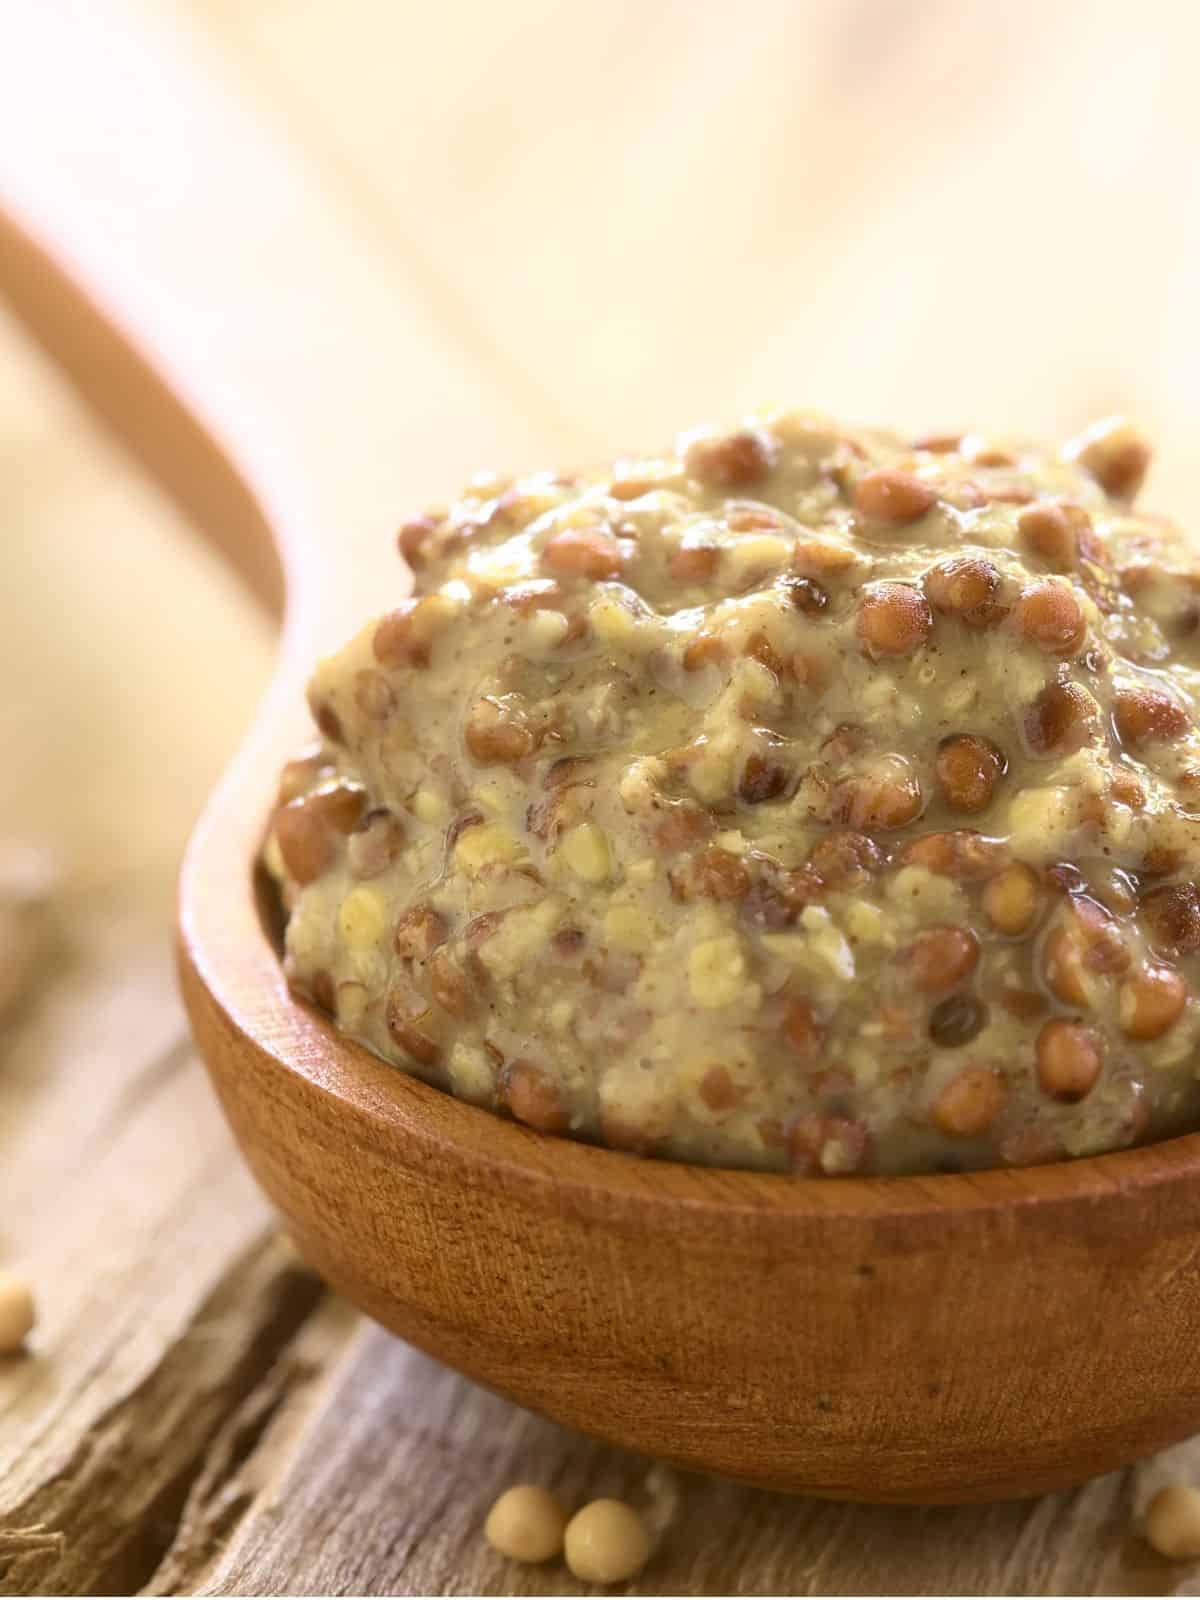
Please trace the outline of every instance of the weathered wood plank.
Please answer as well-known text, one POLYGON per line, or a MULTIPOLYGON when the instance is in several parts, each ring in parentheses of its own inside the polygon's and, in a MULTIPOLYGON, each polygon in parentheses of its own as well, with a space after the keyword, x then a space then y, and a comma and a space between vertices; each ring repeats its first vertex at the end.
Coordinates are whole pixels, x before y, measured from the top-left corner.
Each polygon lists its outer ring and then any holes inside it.
MULTIPOLYGON (((1187 1574, 1154 1557, 1130 1529, 1138 1473, 1114 1474, 1079 1491, 1032 1502, 953 1509, 866 1508, 796 1500, 668 1471, 584 1439, 483 1392, 375 1330, 365 1330, 335 1353, 320 1387, 305 1385, 294 1406, 283 1405, 260 1444, 261 1458, 243 1461, 235 1483, 245 1505, 223 1552, 208 1567, 200 1590, 216 1594, 277 1594, 297 1585, 325 1594, 585 1594, 558 1563, 522 1570, 494 1555, 482 1540, 481 1525, 494 1496, 516 1480, 545 1482, 573 1506, 601 1493, 624 1496, 666 1522, 657 1555, 628 1593, 845 1594, 1158 1593, 1187 1574)), ((178 1577, 201 1572, 185 1537, 168 1558, 151 1592, 180 1593, 178 1577)), ((213 1521, 204 1489, 190 1515, 203 1528, 213 1521)))
POLYGON ((6 323, 0 323, 0 433, 4 437, 6 590, 0 676, 21 690, 0 696, 0 838, 48 843, 63 863, 64 882, 36 983, 0 1024, 0 1256, 32 1277, 41 1313, 30 1354, 0 1362, 0 1590, 7 1593, 124 1591, 145 1581, 174 1532, 174 1518, 213 1437, 317 1301, 320 1287, 272 1244, 275 1221, 244 1173, 190 1047, 175 992, 169 940, 172 877, 185 829, 252 704, 268 651, 265 632, 154 493, 98 437, 69 394, 6 323), (182 593, 187 606, 162 606, 162 597, 182 593))
MULTIPOLYGON (((295 1448, 323 1391, 337 1373, 342 1352, 355 1340, 359 1317, 343 1303, 327 1295, 242 1405, 232 1412, 208 1450, 205 1463, 182 1510, 175 1537, 143 1592, 154 1595, 199 1593, 236 1534, 276 1515, 279 1478, 288 1471, 295 1448)), ((279 1568, 275 1581, 283 1581, 286 1571, 295 1571, 295 1588, 308 1583, 292 1560, 279 1568)))

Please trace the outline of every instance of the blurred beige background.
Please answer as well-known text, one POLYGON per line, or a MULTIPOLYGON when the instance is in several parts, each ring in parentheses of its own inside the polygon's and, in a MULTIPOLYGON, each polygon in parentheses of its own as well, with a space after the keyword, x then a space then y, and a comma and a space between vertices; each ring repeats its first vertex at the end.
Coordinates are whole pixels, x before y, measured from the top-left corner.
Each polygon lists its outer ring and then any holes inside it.
POLYGON ((1200 108, 1193 78, 1200 23, 1195 6, 1156 0, 1135 7, 1096 0, 762 0, 739 11, 717 0, 450 2, 415 8, 362 0, 195 0, 189 9, 235 61, 243 80, 313 155, 342 216, 382 251, 396 280, 544 425, 546 450, 600 451, 661 436, 681 419, 790 397, 855 415, 923 426, 964 419, 1053 431, 1095 409, 1132 404, 1170 439, 1200 417, 1195 383, 1200 108))
MULTIPOLYGON (((1200 437, 1200 6, 1162 0, 763 0, 737 9, 724 0, 441 0, 52 0, 10 10, 0 62, 0 191, 69 250, 359 576, 364 604, 387 604, 393 524, 482 465, 529 467, 652 446, 683 424, 784 400, 925 430, 961 424, 1064 435, 1098 413, 1127 408, 1148 422, 1162 449, 1146 498, 1200 520, 1195 440, 1200 437)), ((12 320, 0 316, 0 836, 49 840, 68 869, 64 941, 33 1007, 0 1045, 0 1255, 32 1261, 42 1286, 44 1363, 0 1376, 0 1531, 19 1519, 69 1528, 72 1566, 23 1568, 23 1585, 150 1581, 157 1559, 195 1577, 186 1543, 139 1540, 130 1504, 106 1522, 109 1469, 159 1510, 194 1479, 223 1423, 224 1375, 281 1349, 280 1265, 254 1251, 268 1221, 184 1052, 167 957, 172 876, 189 824, 249 716, 270 664, 270 629, 157 492, 135 474, 12 320), (164 1372, 178 1390, 169 1444, 94 1429, 151 1395, 165 1419, 164 1372), (92 1351, 123 1351, 104 1377, 92 1351)), ((803 1512, 822 1539, 817 1567, 791 1552, 799 1511, 722 1489, 725 1525, 744 1519, 721 1581, 757 1593, 755 1571, 845 1594, 893 1581, 916 1592, 1154 1588, 1122 1541, 1134 1487, 1121 1475, 1072 1498, 915 1524, 890 1514, 803 1512)), ((403 1349, 324 1322, 304 1333, 328 1367, 326 1395, 369 1393, 382 1415, 412 1379, 403 1349)), ((476 1488, 559 1443, 462 1384, 444 1404, 508 1441, 476 1488)), ((334 1447, 304 1393, 286 1400, 296 1504, 334 1447)), ((360 1580, 414 1583, 402 1537, 367 1570, 349 1509, 342 1559, 360 1580)), ((325 1578, 298 1522, 268 1576, 300 1590, 325 1578)), ((493 1592, 510 1582, 479 1555, 468 1505, 454 1567, 493 1592)), ((232 1534, 228 1583, 265 1582, 249 1557, 232 1534)), ((412 1479, 388 1515, 423 1516, 416 1445, 412 1479)), ((708 1592, 685 1542, 668 1582, 708 1592)), ((609 1453, 592 1453, 606 1484, 624 1482, 609 1453)), ((695 1550, 704 1550, 704 1499, 694 1496, 695 1550)))

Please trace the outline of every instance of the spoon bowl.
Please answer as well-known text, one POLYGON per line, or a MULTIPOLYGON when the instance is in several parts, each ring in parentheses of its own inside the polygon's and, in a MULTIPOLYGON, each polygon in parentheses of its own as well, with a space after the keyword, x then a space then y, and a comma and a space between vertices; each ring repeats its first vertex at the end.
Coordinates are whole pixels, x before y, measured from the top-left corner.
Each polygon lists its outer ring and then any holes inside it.
POLYGON ((257 860, 281 764, 302 739, 303 685, 317 645, 380 607, 321 549, 300 508, 266 491, 166 366, 148 356, 73 268, 63 266, 16 223, 0 220, 0 286, 88 396, 273 606, 286 593, 280 663, 256 724, 196 828, 181 874, 178 947, 181 984, 198 1045, 245 1157, 309 1260, 340 1292, 393 1331, 481 1383, 586 1433, 680 1464, 786 1490, 873 1501, 948 1502, 1024 1496, 1071 1484, 1174 1442, 1200 1426, 1200 1135, 1053 1167, 922 1178, 812 1180, 655 1162, 542 1135, 457 1101, 373 1057, 287 991, 257 860))

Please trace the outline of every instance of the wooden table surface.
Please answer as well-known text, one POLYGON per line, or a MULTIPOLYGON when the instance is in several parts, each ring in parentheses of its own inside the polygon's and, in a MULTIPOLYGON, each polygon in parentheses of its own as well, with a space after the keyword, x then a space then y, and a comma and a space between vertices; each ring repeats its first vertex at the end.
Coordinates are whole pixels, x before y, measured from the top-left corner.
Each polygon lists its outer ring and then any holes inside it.
MULTIPOLYGON (((396 2, 364 0, 53 0, 12 11, 0 64, 0 191, 74 246, 288 477, 365 572, 382 571, 393 523, 482 464, 523 466, 590 458, 669 436, 675 425, 786 397, 872 420, 1064 430, 1118 406, 1143 415, 1162 441, 1151 498, 1200 518, 1192 467, 1200 424, 1200 103, 1193 87, 1200 9, 1154 0, 1131 11, 1108 0, 764 0, 739 12, 717 0, 396 2)), ((31 1355, 0 1364, 0 1589, 5 1593, 576 1593, 562 1569, 517 1570, 485 1549, 479 1527, 493 1495, 521 1478, 553 1484, 571 1503, 613 1492, 655 1508, 667 1531, 633 1593, 1195 1593, 1200 1572, 1159 1561, 1130 1530, 1137 1506, 1164 1475, 1200 1476, 1200 1445, 1037 1503, 954 1510, 882 1510, 800 1502, 664 1472, 523 1414, 363 1323, 298 1265, 240 1165, 186 1038, 168 950, 173 873, 190 822, 245 723, 270 665, 268 626, 11 321, 0 321, 0 683, 0 838, 49 842, 64 865, 55 941, 33 994, 0 1031, 0 1261, 31 1273, 42 1307, 31 1355)))

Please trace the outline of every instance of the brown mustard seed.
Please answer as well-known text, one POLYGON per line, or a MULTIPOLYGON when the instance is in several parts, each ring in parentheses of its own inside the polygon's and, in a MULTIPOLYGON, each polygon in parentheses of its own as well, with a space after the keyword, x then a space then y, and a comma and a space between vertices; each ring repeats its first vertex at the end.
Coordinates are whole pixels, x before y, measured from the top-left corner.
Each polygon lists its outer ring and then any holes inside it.
POLYGON ((1130 953, 1121 924, 1109 910, 1090 895, 1076 894, 1071 899, 1071 912, 1081 945, 1084 964, 1091 971, 1099 973, 1122 973, 1130 964, 1130 953))
POLYGON ((438 525, 433 518, 427 516, 408 521, 402 525, 397 534, 397 544, 400 554, 410 567, 416 569, 425 564, 429 545, 438 525))
POLYGON ((1043 995, 1030 990, 1004 988, 995 992, 994 998, 1009 1014, 1023 1022, 1033 1021, 1045 1015, 1048 1009, 1048 1003, 1043 995))
POLYGON ((719 664, 727 658, 728 650, 724 640, 717 635, 701 633, 691 640, 685 648, 682 657, 682 665, 687 672, 700 671, 706 667, 719 664))
POLYGON ((758 532, 767 531, 784 534, 792 524, 785 513, 763 503, 750 501, 731 504, 727 510, 726 521, 729 530, 736 532, 758 532))
POLYGON ((856 619, 857 635, 866 653, 874 657, 910 655, 927 643, 933 629, 933 616, 928 603, 917 588, 902 583, 880 582, 867 587, 860 601, 856 619))
POLYGON ((921 930, 897 958, 908 979, 923 993, 929 995, 946 995, 968 979, 979 961, 979 944, 976 935, 966 927, 940 926, 921 930))
POLYGON ((990 442, 976 434, 970 434, 960 442, 960 453, 975 466, 989 468, 1011 468, 1018 465, 1018 457, 1010 450, 990 442))
POLYGON ((1187 985, 1181 975, 1173 969, 1162 965, 1146 964, 1123 984, 1119 999, 1119 1019, 1123 1032, 1130 1038, 1141 1041, 1158 1039, 1167 1033, 1183 1015, 1188 997, 1187 985))
POLYGON ((467 1018, 474 1011, 475 999, 474 986, 463 969, 443 945, 435 950, 429 958, 429 977, 431 993, 436 1003, 451 1015, 459 1019, 467 1018))
POLYGON ((1036 919, 1040 908, 1041 892, 1038 876, 1031 868, 1023 863, 1014 863, 984 885, 982 897, 983 910, 995 929, 1007 937, 1018 937, 1029 931, 1036 919))
POLYGON ((969 994, 952 995, 935 1006, 930 1016, 928 1030, 931 1041, 940 1048, 959 1048, 974 1039, 984 1027, 987 1017, 986 1007, 974 996, 969 994))
POLYGON ((1081 1101, 1093 1090, 1102 1070, 1101 1046, 1095 1034, 1080 1024, 1055 1018, 1045 1023, 1039 1032, 1035 1048, 1037 1078, 1042 1091, 1051 1099, 1069 1104, 1081 1101))
POLYGON ((335 779, 321 785, 309 792, 302 802, 304 807, 336 833, 346 835, 352 832, 359 824, 366 808, 366 791, 362 784, 342 779, 335 779))
POLYGON ((741 857, 716 845, 709 844, 681 868, 673 870, 670 876, 672 888, 682 898, 698 898, 724 902, 736 902, 746 897, 751 885, 751 875, 741 857))
POLYGON ((1002 751, 991 741, 980 736, 963 734, 944 739, 939 746, 935 766, 935 775, 944 800, 954 810, 969 814, 981 812, 991 803, 997 784, 1007 769, 1007 760, 1002 751))
POLYGON ((780 1026, 780 1034, 791 1050, 803 1060, 811 1062, 820 1054, 826 1031, 811 1003, 804 999, 795 999, 787 1003, 780 1026))
POLYGON ((659 849, 670 852, 685 848, 706 838, 715 830, 715 820, 712 813, 689 801, 681 800, 672 804, 666 814, 653 827, 652 836, 659 849))
POLYGON ((1190 719, 1186 710, 1176 697, 1167 690, 1148 686, 1124 686, 1117 690, 1114 701, 1114 718, 1120 738, 1128 746, 1139 747, 1150 743, 1175 740, 1190 729, 1190 719))
POLYGON ((1132 501, 1140 488, 1152 459, 1152 449, 1145 435, 1129 421, 1121 417, 1110 417, 1095 424, 1071 442, 1064 453, 1084 467, 1094 477, 1106 494, 1118 500, 1132 501))
POLYGON ((1130 966, 1130 953, 1120 924, 1104 907, 1087 896, 1075 893, 1061 923, 1049 932, 1043 951, 1043 972, 1048 988, 1067 1004, 1082 1007, 1092 1003, 1088 978, 1101 979, 1123 973, 1130 966))
POLYGON ((742 907, 743 918, 751 927, 774 932, 794 924, 805 906, 820 901, 824 887, 817 875, 808 868, 787 871, 777 868, 754 878, 742 907))
POLYGON ((1004 1165, 1012 1167, 1028 1167, 1057 1161, 1065 1154, 1060 1136, 1056 1130, 1041 1123, 1021 1123, 997 1137, 997 1152, 1004 1165))
POLYGON ((1079 946, 1068 927, 1061 926, 1051 930, 1046 939, 1042 954, 1042 967, 1044 980, 1047 986, 1058 999, 1071 1006, 1084 1007, 1089 1004, 1079 946))
POLYGON ((419 1026, 430 1013, 421 1010, 414 1016, 412 1010, 414 1002, 407 992, 394 991, 387 1000, 387 1025, 392 1038, 399 1049, 419 1065, 429 1067, 437 1066, 441 1058, 441 1046, 419 1026))
POLYGON ((912 764, 899 754, 887 754, 873 758, 858 772, 842 781, 834 791, 834 818, 856 830, 895 830, 906 826, 920 814, 923 801, 919 782, 912 764))
POLYGON ((708 1110, 719 1116, 735 1108, 744 1096, 743 1090, 737 1085, 726 1067, 717 1064, 708 1068, 701 1079, 697 1091, 701 1100, 708 1110))
POLYGON ((1039 756, 1068 754, 1088 743, 1096 736, 1099 726, 1099 708, 1095 700, 1080 685, 1067 681, 1056 681, 1044 686, 1025 713, 1023 725, 1026 740, 1032 754, 1039 756))
POLYGON ((310 688, 308 695, 308 705, 316 727, 324 738, 335 744, 344 743, 344 732, 339 716, 329 703, 317 697, 310 688))
POLYGON ((301 797, 291 802, 275 814, 274 835, 286 869, 297 884, 304 886, 316 880, 332 865, 335 855, 334 841, 321 816, 307 805, 305 798, 301 797))
POLYGON ((975 830, 959 829, 925 835, 912 841, 904 847, 901 859, 904 864, 922 866, 928 871, 963 881, 972 881, 991 876, 1007 864, 1008 848, 1004 841, 991 838, 975 830))
POLYGON ((652 477, 638 476, 616 476, 609 486, 608 492, 611 497, 623 502, 631 501, 653 491, 657 485, 652 477))
POLYGON ((513 765, 533 753, 537 740, 523 709, 515 696, 483 696, 470 708, 464 728, 464 741, 471 756, 482 765, 513 765))
POLYGON ((879 468, 865 473, 855 485, 854 504, 859 513, 872 521, 896 526, 908 524, 925 515, 937 502, 937 492, 930 484, 912 474, 892 468, 879 468))
POLYGON ((552 579, 530 579, 505 587, 496 595, 497 601, 521 615, 530 615, 540 610, 558 607, 564 601, 564 591, 559 583, 552 579))
POLYGON ((565 1133, 569 1127, 570 1118, 558 1086, 552 1076, 543 1068, 528 1060, 518 1059, 508 1069, 504 1091, 505 1103, 515 1119, 539 1131, 549 1133, 565 1133))
POLYGON ((754 430, 743 430, 729 434, 701 434, 694 436, 686 443, 683 453, 684 464, 687 471, 702 482, 715 488, 733 488, 759 482, 769 474, 773 457, 773 447, 766 435, 754 430))
POLYGON ((448 926, 444 917, 427 902, 419 902, 406 910, 397 921, 393 935, 393 942, 396 953, 405 961, 424 960, 447 939, 448 926))
POLYGON ((546 570, 559 577, 577 577, 598 581, 617 578, 624 562, 618 541, 606 529, 588 529, 568 529, 554 535, 546 542, 541 554, 541 563, 546 570))
POLYGON ((678 582, 686 584, 699 584, 709 582, 716 576, 720 563, 720 549, 716 545, 683 543, 669 555, 667 566, 670 576, 678 582))
POLYGON ((818 615, 827 609, 829 602, 828 592, 816 581, 803 575, 791 574, 780 578, 776 584, 777 591, 794 610, 812 616, 818 615))
POLYGON ((1145 806, 1146 800, 1145 787, 1135 773, 1127 770, 1117 770, 1112 777, 1110 787, 1110 797, 1112 801, 1139 812, 1145 806))
POLYGON ((1137 869, 1141 876, 1146 879, 1167 876, 1177 871, 1184 864, 1185 852, 1180 848, 1159 844, 1150 846, 1143 855, 1137 869))
POLYGON ((974 1065, 963 1068, 944 1086, 930 1109, 930 1115, 934 1125, 943 1133, 954 1138, 975 1138, 985 1134, 1004 1107, 1008 1097, 1007 1085, 1001 1073, 987 1066, 974 1065))
POLYGON ((851 572, 858 564, 861 558, 857 552, 847 546, 834 543, 828 540, 811 538, 797 540, 793 554, 793 565, 796 571, 806 577, 824 582, 835 581, 851 572))
POLYGON ((778 678, 782 678, 786 672, 784 660, 766 633, 757 629, 745 642, 743 652, 745 656, 755 659, 765 666, 778 678))
POLYGON ((1080 602, 1064 583, 1047 580, 1027 587, 1018 598, 1012 612, 1012 625, 1029 642, 1048 654, 1061 657, 1075 656, 1082 647, 1087 635, 1087 624, 1080 602))
POLYGON ((957 453, 963 440, 963 435, 956 433, 925 434, 912 441, 913 450, 939 455, 957 453))
POLYGON ((927 571, 923 583, 926 596, 935 610, 973 627, 984 628, 992 626, 1006 615, 1008 607, 1002 601, 1002 583, 999 571, 992 563, 980 558, 958 557, 943 562, 927 571))
POLYGON ((791 777, 790 769, 784 764, 768 754, 751 753, 746 760, 738 789, 739 797, 748 804, 758 804, 778 798, 787 790, 791 777))
POLYGON ((1094 559, 1097 551, 1091 518, 1081 506, 1064 498, 1038 502, 1023 511, 1018 521, 1018 532, 1025 546, 1055 572, 1066 573, 1076 570, 1081 558, 1094 559))
POLYGON ((850 830, 834 830, 819 838, 810 851, 807 863, 824 883, 832 889, 844 892, 863 887, 882 866, 885 859, 883 851, 867 835, 850 830))
POLYGON ((427 667, 430 659, 430 636, 433 630, 421 627, 418 618, 418 611, 423 602, 409 598, 382 618, 376 627, 373 637, 373 654, 381 666, 395 670, 407 667, 427 667))
POLYGON ((285 764, 281 772, 278 789, 277 803, 281 807, 302 796, 318 785, 322 778, 332 776, 333 768, 323 749, 319 745, 306 754, 285 764))
POLYGON ((1139 916, 1151 942, 1161 955, 1171 960, 1200 951, 1200 889, 1192 882, 1156 888, 1141 897, 1139 916))

